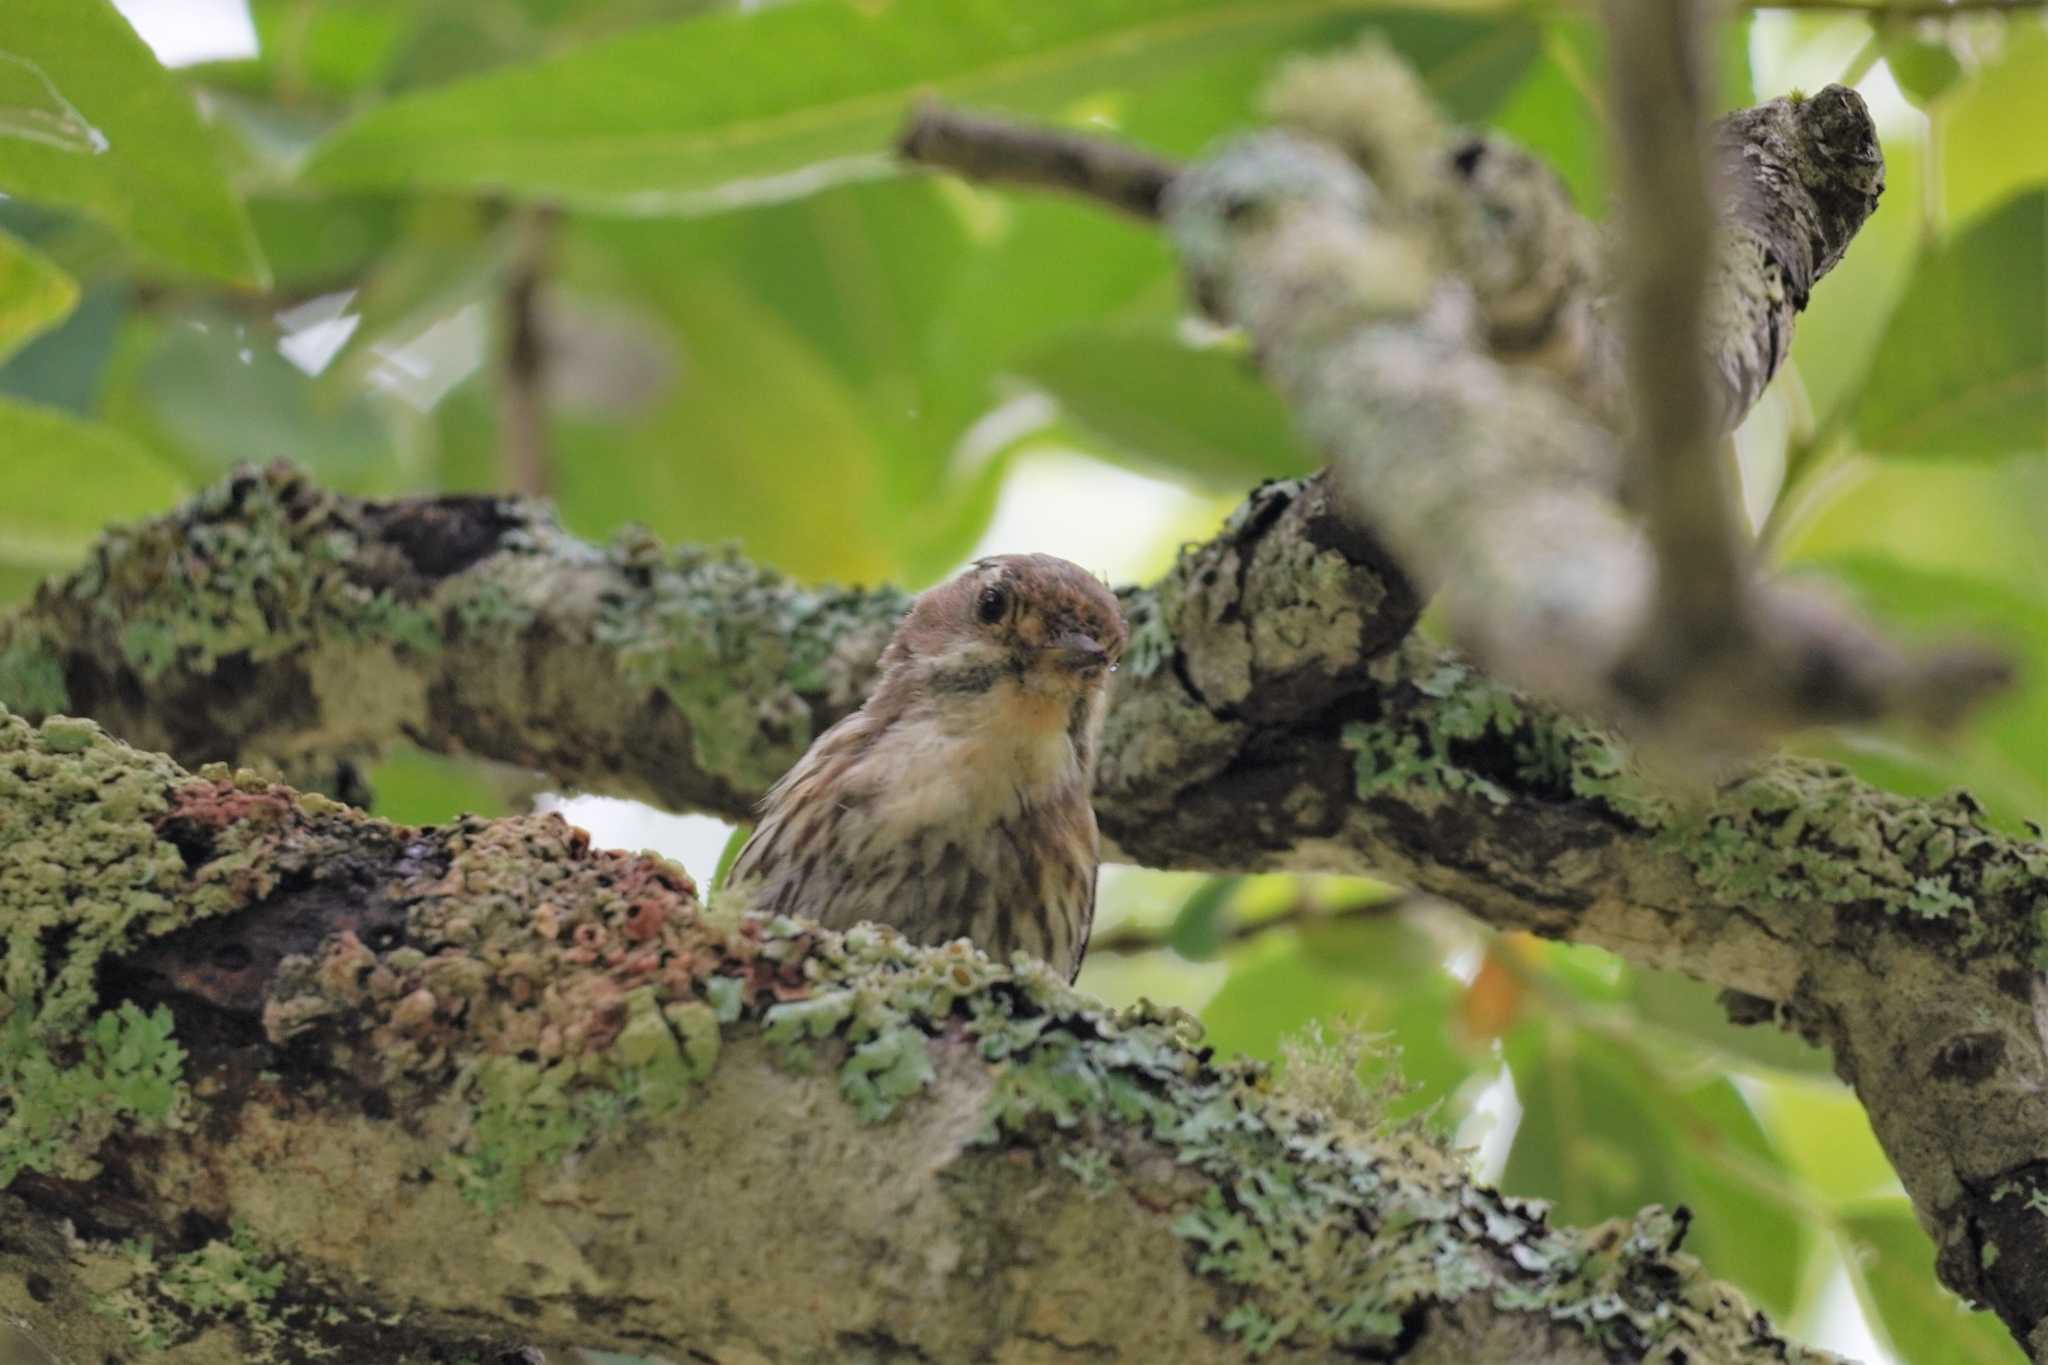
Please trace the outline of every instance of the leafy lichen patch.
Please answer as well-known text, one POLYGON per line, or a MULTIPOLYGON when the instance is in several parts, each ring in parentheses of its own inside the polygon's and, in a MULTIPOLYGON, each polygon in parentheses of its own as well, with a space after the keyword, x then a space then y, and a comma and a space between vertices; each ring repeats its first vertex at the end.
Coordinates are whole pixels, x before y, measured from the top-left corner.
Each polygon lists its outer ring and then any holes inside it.
POLYGON ((158 839, 152 825, 178 772, 168 760, 115 745, 89 722, 57 717, 36 728, 0 707, 0 1020, 0 1188, 25 1169, 89 1177, 98 1147, 120 1125, 158 1126, 175 1121, 182 1102, 182 1051, 172 1038, 169 1016, 128 1005, 101 1012, 95 982, 101 959, 166 926, 184 870, 176 850, 158 839))
POLYGON ((123 659, 146 681, 177 667, 204 675, 231 654, 259 662, 280 657, 318 639, 374 639, 426 652, 440 646, 436 623, 429 611, 359 577, 361 532, 343 513, 341 501, 315 490, 300 475, 283 466, 239 472, 195 497, 178 515, 106 532, 87 564, 54 590, 87 610, 101 628, 115 632, 123 659))
POLYGON ((1672 818, 1672 806, 1636 771, 1623 741, 1551 708, 1532 702, 1461 663, 1439 659, 1432 667, 1400 670, 1414 679, 1387 688, 1380 718, 1346 724, 1342 742, 1355 754, 1356 795, 1365 800, 1385 793, 1427 808, 1454 796, 1475 796, 1500 809, 1509 806, 1518 795, 1593 802, 1641 829, 1660 829, 1672 818))
POLYGON ((1999 837, 1988 828, 1976 803, 1960 791, 1941 801, 1913 801, 1863 787, 1839 767, 1786 760, 1727 788, 1702 819, 1671 828, 1664 838, 1686 856, 1702 889, 1720 905, 1780 903, 1860 907, 1917 922, 1927 929, 1956 934, 1969 947, 2038 944, 2038 888, 2048 871, 2048 847, 1999 837))
POLYGON ((597 629, 598 642, 615 647, 626 676, 663 694, 690 723, 695 758, 705 771, 746 792, 765 789, 804 752, 812 738, 812 700, 836 714, 858 704, 872 675, 872 664, 910 600, 906 594, 806 588, 743 559, 735 551, 680 547, 664 556, 642 536, 618 539, 608 551, 639 591, 609 603, 597 629))

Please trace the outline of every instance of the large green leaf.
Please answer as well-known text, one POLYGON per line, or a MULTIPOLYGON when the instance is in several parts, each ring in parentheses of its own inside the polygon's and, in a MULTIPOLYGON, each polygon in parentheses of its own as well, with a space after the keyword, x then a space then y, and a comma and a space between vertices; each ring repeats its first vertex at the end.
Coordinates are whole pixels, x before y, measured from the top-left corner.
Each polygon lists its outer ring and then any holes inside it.
POLYGON ((114 430, 45 408, 0 398, 0 467, 5 467, 6 497, 0 500, 0 565, 50 569, 70 566, 107 524, 163 512, 187 492, 185 484, 156 455, 114 430))
POLYGON ((1177 341, 1166 325, 1133 324, 1072 331, 1028 355, 1015 367, 1019 375, 1057 400, 1064 418, 1097 451, 1151 473, 1175 477, 1217 492, 1239 491, 1262 478, 1303 474, 1321 462, 1295 434, 1283 403, 1252 373, 1249 358, 1240 351, 1220 348, 1194 349, 1177 341))
POLYGON ((189 93, 159 66, 153 55, 107 0, 9 0, 0 7, 0 189, 26 198, 79 207, 110 224, 152 259, 181 270, 251 286, 265 283, 265 270, 242 206, 227 182, 189 93))
POLYGON ((2037 134, 2048 125, 2048 30, 2034 16, 2016 16, 2004 26, 2004 48, 1998 59, 1966 80, 1944 103, 1940 124, 1944 200, 1948 212, 1960 222, 2002 202, 2019 189, 2048 181, 2048 138, 2037 134))
POLYGON ((60 322, 74 308, 79 294, 75 281, 46 257, 14 236, 0 231, 0 364, 4 362, 31 338, 60 322))
POLYGON ((1397 915, 1346 917, 1294 931, 1270 931, 1233 962, 1230 978, 1200 1013, 1208 1041, 1222 1053, 1241 1052, 1267 1061, 1278 1058, 1282 1041, 1298 1035, 1310 1024, 1349 1020, 1368 1032, 1386 1035, 1399 1054, 1392 1064, 1413 1089, 1393 1108, 1396 1115, 1413 1113, 1453 1097, 1473 1073, 1478 1059, 1455 1042, 1450 1031, 1460 985, 1441 969, 1439 946, 1397 915))
POLYGON ((575 223, 563 243, 564 280, 574 289, 607 295, 668 337, 677 391, 653 414, 604 413, 574 427, 581 454, 561 462, 563 508, 587 533, 605 534, 623 514, 670 534, 784 545, 806 573, 884 573, 921 583, 956 563, 985 525, 1009 447, 1043 420, 967 435, 1006 395, 1001 381, 1014 356, 1069 327, 1096 321, 1150 291, 1172 298, 1171 269, 1156 233, 1050 198, 1009 200, 925 179, 837 187, 806 199, 705 218, 575 223), (776 335, 777 362, 738 364, 705 308, 723 297, 745 336, 776 335), (811 438, 733 442, 729 433, 794 420, 801 410, 821 424, 811 438), (735 481, 782 491, 742 502, 716 489, 735 481), (708 445, 723 452, 717 459, 678 458, 708 445), (812 505, 821 521, 799 529, 812 505))
POLYGON ((2023 1365, 2026 1358, 1999 1320, 1988 1312, 1973 1312, 1937 1281, 1934 1271, 1935 1249, 1904 1199, 1874 1201, 1848 1210, 1843 1217, 1844 1232, 1852 1244, 1848 1258, 1855 1288, 1868 1317, 1880 1324, 1899 1360, 1912 1362, 1940 1362, 1944 1365, 2023 1365))
POLYGON ((1732 1060, 1806 1074, 1832 1074, 1828 1053, 1771 1024, 1740 1027, 1730 1021, 1716 988, 1675 972, 1641 968, 1631 973, 1632 1007, 1639 1017, 1732 1060))
POLYGON ((1506 1051, 1524 1113, 1500 1184, 1505 1191, 1555 1200, 1559 1221, 1577 1223, 1631 1214, 1645 1204, 1686 1205, 1696 1214, 1688 1242, 1714 1273, 1733 1279, 1775 1311, 1790 1311, 1811 1237, 1798 1214, 1774 1196, 1785 1177, 1782 1160, 1737 1091, 1724 1078, 1682 1088, 1667 1081, 1650 1058, 1636 1056, 1611 1040, 1549 1017, 1533 1020, 1510 1037, 1506 1051))
POLYGON ((1909 794, 1930 794, 1959 786, 1970 788, 2010 828, 2020 819, 2048 820, 2048 600, 2039 593, 1965 574, 1940 571, 1881 554, 1845 555, 1809 564, 1849 590, 1859 605, 1896 633, 1943 642, 1970 636, 2005 650, 2014 660, 2020 684, 1972 715, 1966 727, 1939 746, 1916 748, 1902 744, 1848 746, 1837 754, 1870 781, 1904 787, 1909 794))
POLYGON ((278 332, 266 323, 209 311, 182 312, 130 343, 135 346, 102 414, 178 457, 195 481, 208 481, 236 465, 287 458, 310 470, 324 485, 356 493, 390 491, 397 465, 396 440, 378 400, 359 389, 331 395, 277 351, 278 332))
MULTIPOLYGON (((810 0, 750 13, 725 12, 603 40, 563 55, 407 96, 366 114, 316 151, 306 174, 325 183, 358 186, 451 186, 506 189, 590 203, 711 207, 813 188, 821 179, 884 173, 891 138, 913 98, 927 91, 1034 115, 1062 114, 1089 100, 1114 104, 1129 92, 1263 48, 1276 55, 1313 39, 1341 40, 1373 18, 1399 46, 1405 34, 1429 45, 1423 65, 1473 105, 1487 103, 1484 92, 1505 90, 1534 51, 1535 26, 1519 18, 1484 20, 1386 13, 1366 0, 1122 0, 1019 6, 1006 0, 901 0, 886 7, 810 0)), ((1182 152, 1243 121, 1249 111, 1234 102, 1184 109, 1169 121, 1182 152)))
POLYGON ((1865 448, 1875 451, 1928 456, 2001 454, 2048 450, 2048 187, 2021 193, 1924 257, 1886 331, 1855 413, 1855 430, 1865 448))

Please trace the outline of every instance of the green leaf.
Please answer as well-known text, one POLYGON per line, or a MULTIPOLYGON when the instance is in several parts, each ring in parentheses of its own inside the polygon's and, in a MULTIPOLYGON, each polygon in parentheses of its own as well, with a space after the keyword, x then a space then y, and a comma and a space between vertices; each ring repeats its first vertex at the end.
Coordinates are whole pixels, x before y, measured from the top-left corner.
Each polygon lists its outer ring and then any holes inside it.
POLYGON ((2048 137, 2015 135, 2015 130, 2038 130, 2048 126, 2048 28, 2017 18, 2003 27, 2004 49, 1998 59, 1976 73, 1943 105, 1939 126, 1944 205, 1954 220, 1961 222, 2009 198, 2016 190, 2048 180, 2048 137))
POLYGON ((2010 828, 2020 819, 2048 820, 2048 596, 1967 574, 1942 571, 1874 553, 1839 556, 1803 564, 1848 589, 1857 604, 1896 634, 1942 642, 1971 637, 2005 650, 2013 658, 2021 684, 1974 713, 1965 728, 1937 748, 1918 750, 1903 744, 1850 748, 1840 756, 1860 774, 1882 784, 1902 783, 1909 794, 1929 795, 1958 786, 1970 787, 2010 828))
POLYGON ((116 337, 131 307, 127 291, 118 285, 104 285, 87 291, 68 317, 53 329, 31 340, 0 368, 0 393, 87 416, 93 411, 116 337))
POLYGON ((1832 1075, 1830 1055, 1774 1025, 1738 1026, 1731 1022, 1715 988, 1679 973, 1639 968, 1632 975, 1632 1008, 1641 1019, 1677 1034, 1694 1045, 1708 1048, 1730 1059, 1796 1073, 1832 1075))
POLYGON ((310 470, 323 484, 343 491, 380 492, 393 486, 396 468, 395 440, 374 399, 358 390, 329 399, 318 384, 278 352, 276 331, 264 322, 246 322, 220 312, 180 314, 150 341, 122 396, 141 418, 123 423, 174 450, 197 481, 209 480, 236 465, 287 458, 310 470))
POLYGON ((1825 1200, 1840 1203, 1898 1189, 1898 1180, 1874 1133, 1867 1113, 1852 1091, 1838 1081, 1784 1077, 1767 1080, 1759 1089, 1759 1107, 1766 1126, 1796 1181, 1825 1200))
POLYGON ((1321 463, 1294 433, 1284 404, 1251 372, 1249 359, 1237 350, 1218 347, 1194 349, 1174 339, 1167 327, 1126 325, 1070 331, 1019 361, 1017 375, 1049 394, 1059 404, 1063 418, 1095 451, 1145 472, 1177 478, 1214 492, 1237 492, 1264 478, 1304 474, 1321 463))
POLYGON ((222 173, 215 149, 187 91, 169 75, 107 0, 8 0, 0 9, 0 190, 33 200, 77 206, 117 229, 141 251, 164 265, 242 285, 263 286, 267 276, 244 210, 222 173))
POLYGON ((1883 47, 1885 61, 1902 91, 1918 106, 1925 108, 1953 90, 1964 75, 1961 64, 1946 41, 1921 39, 1909 29, 1887 35, 1883 47))
MULTIPOLYGON (((1399 47, 1405 31, 1430 47, 1422 62, 1456 104, 1490 104, 1534 54, 1535 26, 1519 18, 1490 21, 1388 13, 1365 0, 1102 0, 1086 5, 1017 6, 1002 0, 901 0, 884 7, 815 0, 643 29, 554 57, 406 97, 371 111, 323 145, 306 169, 307 176, 331 185, 489 187, 588 203, 694 209, 801 192, 825 179, 886 174, 890 141, 912 99, 926 91, 1040 117, 1070 111, 1085 100, 1108 98, 1262 48, 1277 55, 1311 40, 1344 41, 1373 16, 1399 47)), ((1186 110, 1171 120, 1184 152, 1243 120, 1247 110, 1235 105, 1186 110)))
POLYGON ((1242 878, 1237 876, 1212 876, 1201 883, 1183 902, 1168 930, 1167 939, 1169 946, 1183 957, 1196 961, 1206 960, 1215 956, 1222 944, 1223 915, 1242 878))
POLYGON ((1940 1362, 1944 1365, 2024 1365, 2026 1358, 1998 1318, 1987 1312, 1974 1312, 1938 1282, 1934 1273, 1935 1250, 1904 1198, 1870 1202, 1845 1211, 1842 1221, 1845 1235, 1852 1243, 1848 1260, 1857 1294, 1869 1319, 1880 1325, 1898 1360, 1940 1362))
POLYGON ((2002 454, 2048 449, 2048 273, 2048 188, 2020 194, 1923 258, 1885 334, 1855 413, 1855 431, 1865 448, 1880 452, 1933 456, 2002 454))
POLYGON ((187 493, 187 487, 156 455, 110 428, 49 409, 0 398, 0 451, 6 451, 6 497, 0 500, 0 564, 45 569, 71 566, 107 524, 164 512, 187 493))
POLYGON ((1233 963, 1230 977, 1200 1013, 1208 1042, 1224 1053, 1240 1051, 1263 1060, 1277 1060, 1281 1041, 1300 1033, 1309 1023, 1349 1018, 1369 1032, 1388 1034, 1400 1053, 1394 1066, 1415 1089, 1389 1111, 1398 1118, 1452 1098, 1474 1072, 1475 1060, 1451 1038, 1450 1025, 1460 985, 1440 968, 1440 947, 1397 915, 1339 920, 1317 928, 1313 938, 1296 931, 1271 931, 1233 963))
POLYGON ((77 283, 41 253, 9 234, 0 231, 0 364, 13 355, 26 341, 62 321, 74 308, 79 294, 77 283))
POLYGON ((1511 1034, 1505 1050, 1524 1112, 1500 1185, 1505 1191, 1555 1200, 1559 1222, 1580 1223, 1631 1214, 1645 1204, 1686 1205, 1696 1213, 1688 1241, 1715 1274, 1733 1279, 1776 1311, 1789 1311, 1811 1239, 1801 1217, 1772 1195, 1785 1178, 1783 1162, 1732 1084, 1721 1079, 1681 1089, 1666 1082, 1651 1058, 1636 1056, 1616 1043, 1553 1018, 1540 1018, 1511 1034))

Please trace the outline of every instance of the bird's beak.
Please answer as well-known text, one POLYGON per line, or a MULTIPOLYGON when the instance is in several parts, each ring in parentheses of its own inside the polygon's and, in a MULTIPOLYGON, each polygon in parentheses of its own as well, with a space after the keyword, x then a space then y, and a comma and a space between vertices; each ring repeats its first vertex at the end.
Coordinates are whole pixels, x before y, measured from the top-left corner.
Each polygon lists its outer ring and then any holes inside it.
POLYGON ((1061 667, 1072 672, 1091 674, 1101 671, 1108 665, 1108 654, 1104 647, 1090 635, 1075 630, 1059 635, 1045 647, 1046 654, 1061 667))

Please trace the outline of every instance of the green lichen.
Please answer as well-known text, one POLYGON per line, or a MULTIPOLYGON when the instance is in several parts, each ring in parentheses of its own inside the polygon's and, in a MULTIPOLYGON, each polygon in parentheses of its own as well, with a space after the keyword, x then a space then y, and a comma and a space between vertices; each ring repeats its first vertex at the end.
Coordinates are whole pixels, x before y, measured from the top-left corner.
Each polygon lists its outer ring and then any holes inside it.
POLYGON ((2037 888, 2048 871, 2048 850, 1994 836, 1966 793, 1934 801, 1903 798, 1866 788, 1839 767, 1782 759, 1723 791, 1704 815, 1672 825, 1661 842, 1685 855, 1702 889, 1717 903, 1731 906, 1778 902, 1857 906, 1948 927, 1969 944, 2025 938, 2032 952, 2042 940, 2037 888))
POLYGON ((484 580, 453 606, 453 616, 463 636, 469 638, 498 634, 517 635, 533 623, 538 613, 532 605, 516 597, 506 585, 494 580, 484 580))
POLYGON ((0 1189, 26 1169, 80 1180, 98 1171, 90 1156, 110 1134, 126 1124, 155 1129, 171 1122, 183 1101, 183 1049, 171 1039, 172 1019, 162 1006, 147 1014, 125 1001, 117 1010, 99 1013, 73 1042, 55 1045, 38 1037, 37 1018, 28 1010, 16 1010, 0 1027, 0 1093, 7 1103, 0 1121, 0 1189))
POLYGON ((98 1009, 97 979, 101 960, 165 924, 172 908, 165 889, 182 884, 184 869, 176 848, 158 838, 151 820, 168 808, 166 792, 181 776, 168 760, 134 752, 109 741, 92 723, 55 716, 38 728, 0 707, 0 981, 0 1187, 26 1169, 83 1179, 97 1170, 93 1157, 103 1140, 122 1127, 156 1128, 175 1122, 183 1107, 182 1051, 172 1039, 169 1015, 125 1004, 112 1012, 98 1009))
POLYGON ((55 650, 26 628, 15 626, 11 632, 16 638, 8 639, 9 626, 0 626, 0 670, 0 705, 28 714, 39 716, 62 712, 69 708, 70 699, 61 662, 55 650))
POLYGON ((431 611, 358 580, 360 537, 329 503, 287 469, 239 472, 199 494, 174 517, 111 530, 103 536, 91 561, 62 585, 61 596, 85 607, 116 638, 123 659, 147 682, 179 667, 206 674, 230 654, 266 662, 318 641, 377 641, 424 653, 440 647, 438 623, 431 611))
MULTIPOLYGON (((213 1324, 233 1324, 253 1350, 252 1362, 275 1362, 289 1331, 272 1307, 284 1279, 284 1266, 267 1258, 247 1227, 236 1226, 226 1240, 214 1239, 193 1251, 158 1259, 151 1241, 131 1242, 123 1249, 134 1271, 127 1285, 100 1301, 99 1312, 124 1322, 136 1346, 148 1351, 164 1350, 213 1324)), ((298 1344, 300 1356, 332 1354, 298 1344)))
POLYGON ((1428 802, 1453 794, 1477 797, 1500 809, 1509 806, 1518 792, 1595 802, 1643 828, 1659 828, 1670 816, 1669 806, 1633 770, 1622 742, 1582 722, 1527 702, 1515 693, 1459 662, 1440 660, 1416 675, 1410 704, 1393 707, 1378 721, 1348 723, 1341 738, 1353 753, 1356 791, 1361 800, 1384 794, 1428 802))
POLYGON ((1171 661, 1176 647, 1174 637, 1161 603, 1155 595, 1147 593, 1126 597, 1122 603, 1128 629, 1128 640, 1120 667, 1137 680, 1149 678, 1171 661))
POLYGON ((609 603, 596 629, 597 640, 616 649, 625 676, 664 695, 690 721, 694 756, 701 767, 744 791, 766 788, 801 755, 813 737, 811 700, 842 710, 861 700, 874 658, 910 600, 902 594, 805 588, 746 561, 733 550, 680 547, 661 558, 636 536, 614 543, 609 553, 644 589, 609 603))

